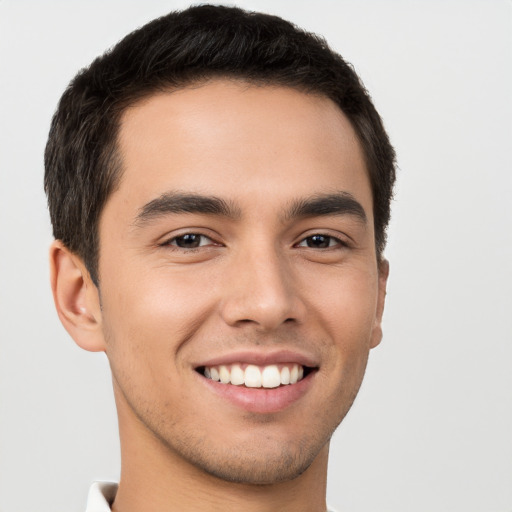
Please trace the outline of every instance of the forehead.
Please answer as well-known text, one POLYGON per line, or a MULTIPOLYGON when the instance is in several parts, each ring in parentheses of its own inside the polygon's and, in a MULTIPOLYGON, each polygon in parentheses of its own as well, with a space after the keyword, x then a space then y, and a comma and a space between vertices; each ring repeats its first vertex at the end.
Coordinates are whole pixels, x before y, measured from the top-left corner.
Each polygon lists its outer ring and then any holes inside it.
POLYGON ((118 144, 124 172, 117 193, 139 206, 165 192, 175 190, 220 196, 235 195, 241 201, 272 203, 272 198, 279 202, 302 195, 342 190, 355 194, 371 214, 371 191, 361 146, 349 121, 336 104, 326 97, 304 93, 289 87, 261 86, 219 79, 197 86, 153 95, 126 110, 121 119, 118 144))

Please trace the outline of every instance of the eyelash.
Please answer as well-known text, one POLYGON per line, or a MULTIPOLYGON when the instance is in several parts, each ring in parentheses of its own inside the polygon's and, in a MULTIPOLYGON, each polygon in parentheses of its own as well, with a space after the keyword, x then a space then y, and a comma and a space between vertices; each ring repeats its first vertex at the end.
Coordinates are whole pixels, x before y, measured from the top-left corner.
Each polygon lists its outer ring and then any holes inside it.
POLYGON ((200 233, 188 232, 190 233, 184 233, 180 235, 174 237, 164 242, 161 246, 171 247, 179 250, 193 251, 209 245, 220 245, 213 241, 211 237, 200 233), (199 237, 199 241, 200 245, 196 247, 180 247, 177 241, 181 239, 185 239, 187 237, 199 237), (209 240, 209 244, 202 244, 200 243, 205 240, 209 240))
POLYGON ((305 247, 313 249, 332 249, 338 247, 346 247, 349 245, 339 238, 331 235, 320 233, 315 233, 302 239, 295 247, 305 247), (312 240, 316 238, 327 239, 328 243, 327 247, 312 247, 309 245, 303 245, 304 243, 308 244, 308 240, 312 240), (332 245, 331 242, 335 242, 332 245))
MULTIPOLYGON (((206 235, 199 233, 189 232, 191 233, 186 233, 173 237, 160 245, 164 247, 171 247, 176 250, 183 250, 189 252, 197 250, 203 247, 207 247, 212 245, 217 246, 221 245, 212 240, 212 238, 206 235), (180 247, 178 244, 178 240, 187 238, 185 237, 199 237, 199 245, 195 247, 180 247), (206 240, 210 242, 206 244, 201 244, 206 240)), ((296 247, 301 247, 313 249, 333 249, 337 247, 348 247, 347 243, 339 238, 331 235, 320 233, 314 233, 304 238, 298 243, 293 246, 296 247), (313 247, 308 245, 308 241, 311 241, 316 238, 324 239, 324 244, 327 239, 328 247, 313 247)))

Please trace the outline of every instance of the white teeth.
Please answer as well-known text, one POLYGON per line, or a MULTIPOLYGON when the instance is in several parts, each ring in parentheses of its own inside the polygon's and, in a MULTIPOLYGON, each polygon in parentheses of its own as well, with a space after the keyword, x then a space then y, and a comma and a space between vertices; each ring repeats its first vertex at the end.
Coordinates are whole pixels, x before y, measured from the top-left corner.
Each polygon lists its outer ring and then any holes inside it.
POLYGON ((281 374, 280 376, 282 385, 286 385, 290 384, 290 369, 286 366, 281 370, 281 374))
POLYGON ((231 384, 236 385, 243 385, 245 382, 245 376, 244 372, 238 364, 234 364, 231 368, 231 384))
POLYGON ((261 373, 261 379, 263 388, 273 388, 278 387, 281 383, 280 373, 278 367, 275 365, 271 365, 265 367, 261 373))
POLYGON ((222 365, 219 368, 219 372, 220 382, 224 384, 230 383, 230 373, 229 369, 226 366, 222 365))
POLYGON ((248 365, 245 371, 245 387, 257 388, 261 387, 262 383, 262 378, 260 369, 256 366, 252 365, 248 365))
POLYGON ((290 384, 295 384, 298 380, 298 366, 295 364, 294 364, 290 372, 290 384))
POLYGON ((251 388, 275 388, 283 385, 294 384, 303 379, 304 375, 304 369, 302 365, 294 364, 282 365, 281 371, 277 365, 270 365, 263 367, 259 367, 255 365, 249 365, 243 370, 240 364, 234 364, 232 365, 223 365, 208 367, 204 367, 204 375, 205 377, 224 384, 241 385, 251 388))

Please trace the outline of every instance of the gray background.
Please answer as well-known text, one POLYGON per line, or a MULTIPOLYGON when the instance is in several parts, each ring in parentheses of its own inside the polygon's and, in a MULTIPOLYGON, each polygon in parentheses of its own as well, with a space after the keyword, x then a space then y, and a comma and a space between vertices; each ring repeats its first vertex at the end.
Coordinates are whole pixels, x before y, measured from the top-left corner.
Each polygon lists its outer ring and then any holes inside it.
MULTIPOLYGON (((324 36, 346 59, 353 62, 372 94, 398 152, 400 174, 387 255, 392 263, 383 343, 373 351, 362 392, 333 440, 328 495, 330 503, 345 512, 512 512, 512 100, 512 3, 508 1, 246 1, 237 2, 244 7, 276 13, 324 36)), ((50 119, 62 91, 77 70, 133 28, 188 1, 26 1, 0 0, 0 399, 0 512, 83 510, 90 480, 118 478, 119 460, 116 421, 107 362, 103 354, 82 353, 65 333, 55 314, 48 285, 47 250, 51 236, 42 187, 42 155, 50 119)))

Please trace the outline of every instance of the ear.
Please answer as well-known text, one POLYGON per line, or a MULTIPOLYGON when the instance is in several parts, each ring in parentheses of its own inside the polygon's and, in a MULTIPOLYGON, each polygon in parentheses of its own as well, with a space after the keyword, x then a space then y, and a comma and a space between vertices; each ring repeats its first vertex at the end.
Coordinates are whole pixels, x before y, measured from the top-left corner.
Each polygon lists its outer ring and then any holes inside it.
POLYGON ((58 315, 64 327, 78 345, 82 348, 89 351, 105 351, 105 345, 102 328, 102 319, 100 301, 98 289, 91 279, 88 271, 80 258, 69 250, 60 240, 55 240, 50 247, 50 265, 51 285, 54 301, 58 315))
POLYGON ((389 262, 383 258, 378 264, 378 291, 376 312, 375 321, 372 333, 370 348, 376 347, 382 339, 382 320, 386 295, 387 281, 389 273, 389 262))

